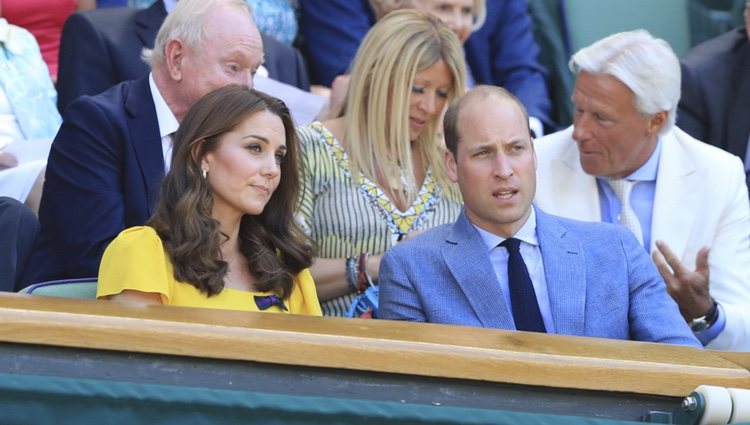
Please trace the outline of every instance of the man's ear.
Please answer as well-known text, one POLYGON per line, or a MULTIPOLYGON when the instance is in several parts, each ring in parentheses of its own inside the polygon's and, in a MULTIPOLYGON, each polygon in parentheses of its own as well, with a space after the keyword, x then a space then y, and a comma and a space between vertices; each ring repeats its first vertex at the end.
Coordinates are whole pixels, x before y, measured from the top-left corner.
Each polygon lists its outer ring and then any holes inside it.
POLYGON ((453 154, 450 150, 446 149, 444 155, 445 165, 448 176, 451 182, 456 183, 458 182, 457 165, 456 159, 453 154))
POLYGON ((171 78, 176 81, 181 81, 183 77, 183 68, 185 56, 185 46, 181 40, 177 39, 173 39, 168 42, 165 48, 165 62, 171 78))
POLYGON ((660 111, 653 115, 649 118, 647 131, 649 136, 654 136, 658 135, 662 128, 666 125, 668 116, 668 111, 660 111))

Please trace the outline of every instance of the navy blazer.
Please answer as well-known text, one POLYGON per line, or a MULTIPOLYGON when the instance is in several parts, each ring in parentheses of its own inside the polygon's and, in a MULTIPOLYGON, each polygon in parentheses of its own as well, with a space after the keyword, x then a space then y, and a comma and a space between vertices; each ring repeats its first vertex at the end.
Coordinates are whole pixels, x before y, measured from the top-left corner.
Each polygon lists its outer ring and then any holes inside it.
MULTIPOLYGON (((676 304, 666 292, 666 286, 648 255, 628 230, 611 224, 580 222, 546 214, 536 207, 537 230, 554 326, 558 334, 671 343, 701 347, 683 319, 676 304)), ((387 251, 382 260, 379 279, 380 290, 379 313, 381 318, 516 330, 511 311, 505 301, 483 240, 463 211, 455 223, 435 228, 387 251)))
MULTIPOLYGON (((739 156, 744 162, 750 133, 750 43, 745 28, 738 28, 701 44, 691 50, 681 61, 682 75, 681 96, 677 118, 677 126, 695 138, 739 156)), ((747 175, 747 184, 750 189, 750 175, 747 175)))
POLYGON ((63 123, 51 146, 39 214, 41 230, 30 264, 34 265, 33 270, 27 270, 24 279, 25 284, 54 279, 76 278, 97 276, 101 257, 108 244, 125 228, 144 224, 151 215, 159 196, 160 184, 164 174, 164 164, 158 123, 147 76, 137 80, 121 83, 96 96, 84 96, 72 102, 63 115, 63 123))
MULTIPOLYGON (((62 113, 69 103, 81 95, 95 95, 122 81, 136 79, 148 74, 150 68, 141 58, 142 48, 152 48, 159 29, 167 14, 162 0, 158 0, 146 9, 124 8, 107 8, 75 13, 68 18, 62 31, 57 89, 58 93, 58 109, 62 113)), ((265 55, 264 65, 273 79, 307 90, 310 85, 305 62, 299 51, 261 33, 265 55)))
MULTIPOLYGON (((539 118, 547 129, 553 128, 551 118, 551 103, 545 79, 545 71, 537 60, 539 49, 533 37, 531 18, 524 0, 493 0, 487 2, 487 19, 483 26, 468 39, 465 45, 466 61, 476 83, 502 86, 518 97, 527 108, 530 115, 539 118)), ((336 76, 347 72, 361 41, 374 22, 374 15, 368 0, 305 0, 300 3, 300 19, 305 38, 306 50, 314 83, 330 86, 336 76)))

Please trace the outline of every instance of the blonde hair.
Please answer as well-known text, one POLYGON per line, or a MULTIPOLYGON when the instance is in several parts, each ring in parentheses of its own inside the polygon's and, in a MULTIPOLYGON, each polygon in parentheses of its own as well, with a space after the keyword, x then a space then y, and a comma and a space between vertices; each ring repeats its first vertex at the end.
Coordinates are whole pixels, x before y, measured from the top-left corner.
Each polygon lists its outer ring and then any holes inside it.
MULTIPOLYGON (((408 8, 415 8, 414 0, 370 0, 371 5, 376 14, 376 18, 379 19, 384 16, 393 11, 408 8)), ((472 8, 473 22, 473 31, 478 31, 484 23, 486 19, 486 0, 473 0, 472 8)))
MULTIPOLYGON (((361 174, 375 182, 379 174, 384 178, 394 197, 411 205, 419 192, 414 177, 412 158, 412 142, 409 136, 409 114, 411 90, 416 73, 431 66, 440 60, 444 61, 452 75, 453 85, 447 96, 448 102, 465 91, 466 73, 461 45, 456 35, 444 24, 431 14, 414 10, 400 10, 390 14, 378 22, 368 33, 361 44, 353 62, 345 113, 346 121, 345 138, 354 176, 361 174)), ((430 169, 443 190, 450 195, 459 197, 457 188, 448 179, 443 163, 445 144, 436 136, 441 114, 438 112, 414 143, 416 153, 430 169)))

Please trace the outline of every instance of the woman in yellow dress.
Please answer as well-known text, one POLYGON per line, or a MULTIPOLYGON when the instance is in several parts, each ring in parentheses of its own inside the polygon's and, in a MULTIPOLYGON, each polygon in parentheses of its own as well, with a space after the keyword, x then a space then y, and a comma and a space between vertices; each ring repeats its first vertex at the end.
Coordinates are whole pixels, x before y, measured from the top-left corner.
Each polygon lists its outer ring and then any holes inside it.
POLYGON ((315 315, 321 314, 314 284, 308 269, 312 261, 312 243, 294 220, 294 209, 299 189, 299 145, 293 121, 287 108, 280 100, 242 86, 232 85, 213 91, 198 102, 188 113, 175 134, 171 167, 162 184, 161 197, 154 214, 144 226, 125 229, 105 251, 100 267, 97 294, 99 298, 142 304, 157 304, 315 315))

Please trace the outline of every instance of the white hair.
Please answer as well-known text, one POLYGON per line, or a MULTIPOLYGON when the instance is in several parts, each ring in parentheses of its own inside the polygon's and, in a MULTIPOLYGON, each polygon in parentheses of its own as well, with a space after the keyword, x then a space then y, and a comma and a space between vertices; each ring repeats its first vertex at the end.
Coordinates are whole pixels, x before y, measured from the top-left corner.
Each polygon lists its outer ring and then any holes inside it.
POLYGON ((660 134, 664 134, 674 125, 681 89, 681 71, 678 58, 670 46, 666 41, 654 37, 646 30, 635 30, 615 34, 598 41, 574 54, 568 65, 573 72, 585 71, 592 74, 606 74, 615 77, 627 86, 635 95, 635 108, 642 114, 649 116, 662 111, 668 111, 668 118, 660 134))
POLYGON ((206 17, 218 6, 227 5, 238 9, 239 13, 247 13, 250 17, 250 9, 243 0, 180 0, 176 4, 163 23, 156 37, 153 49, 143 48, 142 58, 152 67, 165 61, 165 49, 170 40, 180 39, 190 48, 199 48, 203 43, 205 36, 205 32, 203 23, 206 17))

